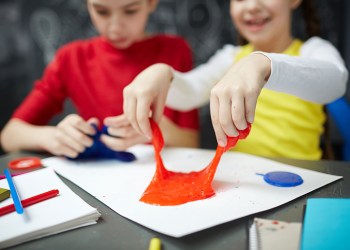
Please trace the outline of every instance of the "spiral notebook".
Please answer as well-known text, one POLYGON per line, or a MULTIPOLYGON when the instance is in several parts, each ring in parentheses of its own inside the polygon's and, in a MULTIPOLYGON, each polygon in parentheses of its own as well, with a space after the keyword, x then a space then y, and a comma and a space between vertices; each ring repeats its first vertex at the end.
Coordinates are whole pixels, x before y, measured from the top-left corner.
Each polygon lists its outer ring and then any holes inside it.
POLYGON ((249 229, 249 250, 281 250, 279 249, 288 250, 298 250, 300 245, 300 237, 302 224, 297 222, 290 222, 275 220, 271 220, 260 218, 254 218, 254 222, 249 229), (285 243, 288 242, 288 244, 285 243))
MULTIPOLYGON (((18 214, 14 212, 1 216, 0 217, 0 248, 4 248, 50 235, 55 234, 79 227, 95 224, 100 216, 99 212, 88 204, 78 196, 69 188, 61 180, 52 169, 41 169, 29 173, 13 177, 17 190, 22 200, 53 189, 59 189, 59 195, 55 197, 24 208, 24 214, 18 214)), ((12 204, 12 199, 8 199, 0 203, 0 207, 12 204)), ((0 188, 4 188, 8 189, 8 185, 6 180, 0 180, 0 188)))

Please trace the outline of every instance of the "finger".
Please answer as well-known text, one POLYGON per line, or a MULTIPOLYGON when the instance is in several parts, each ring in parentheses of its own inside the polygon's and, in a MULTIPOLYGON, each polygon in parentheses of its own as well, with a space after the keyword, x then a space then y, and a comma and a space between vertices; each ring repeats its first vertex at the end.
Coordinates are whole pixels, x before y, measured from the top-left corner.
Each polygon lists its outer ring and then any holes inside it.
POLYGON ((85 149, 86 148, 82 145, 78 143, 70 137, 66 135, 63 131, 58 130, 56 134, 57 142, 56 150, 59 156, 60 155, 64 155, 70 157, 76 157, 79 153, 84 151, 85 149))
POLYGON ((222 129, 227 136, 233 137, 238 136, 238 133, 231 116, 231 101, 226 95, 222 95, 218 101, 219 101, 219 119, 220 125, 222 129))
POLYGON ((247 121, 252 124, 254 121, 255 114, 258 97, 258 94, 253 94, 248 96, 244 99, 245 103, 245 116, 247 121))
POLYGON ((78 152, 82 152, 86 149, 85 148, 92 145, 92 140, 89 138, 87 139, 91 140, 91 143, 87 145, 84 144, 84 139, 81 137, 88 137, 81 133, 73 134, 73 132, 71 136, 70 134, 64 136, 62 143, 66 146, 78 152), (81 135, 76 135, 79 134, 81 135), (80 138, 82 139, 79 139, 80 138))
POLYGON ((247 126, 246 120, 245 117, 245 105, 244 98, 243 94, 238 93, 231 97, 232 104, 231 105, 231 115, 234 125, 238 130, 242 130, 246 128, 247 126))
POLYGON ((123 114, 121 115, 112 117, 108 117, 104 119, 104 125, 108 126, 109 127, 121 127, 125 126, 130 125, 130 123, 125 114, 123 114))
POLYGON ((155 122, 159 123, 162 116, 163 116, 165 104, 166 98, 166 94, 165 96, 157 98, 152 106, 152 118, 155 122))
POLYGON ((106 135, 102 135, 100 139, 107 147, 113 150, 118 151, 123 151, 127 149, 132 146, 143 143, 148 142, 148 139, 144 136, 142 136, 138 134, 137 136, 130 138, 126 139, 120 138, 111 137, 106 135))
POLYGON ((211 95, 210 100, 210 110, 211 118, 215 134, 217 139, 218 145, 222 146, 220 147, 225 147, 227 142, 226 134, 225 133, 221 127, 219 120, 219 103, 217 97, 213 95, 211 95))
MULTIPOLYGON (((72 118, 68 120, 68 124, 71 126, 64 126, 64 128, 69 128, 74 127, 76 131, 77 130, 80 131, 85 134, 92 135, 96 134, 95 133, 95 130, 89 123, 84 120, 79 116, 73 116, 72 118)), ((71 130, 72 129, 67 130, 70 132, 71 130)))
POLYGON ((52 148, 51 146, 48 150, 51 154, 59 156, 66 156, 71 158, 75 158, 78 154, 79 152, 67 146, 63 143, 62 143, 60 138, 57 136, 55 137, 58 139, 52 142, 52 148))
POLYGON ((99 126, 99 122, 98 118, 92 117, 94 118, 91 118, 86 122, 91 125, 92 124, 94 124, 97 128, 99 126))
POLYGON ((110 127, 108 128, 108 132, 110 136, 124 138, 134 137, 135 136, 140 134, 130 125, 129 126, 119 127, 118 128, 110 127))
MULTIPOLYGON (((89 147, 91 146, 93 142, 92 138, 80 131, 75 127, 73 126, 67 126, 63 127, 60 127, 60 129, 65 135, 64 141, 66 145, 68 145, 73 148, 79 151, 80 151, 80 147, 89 147), (71 142, 67 143, 68 139, 71 142)), ((89 125, 92 129, 94 129, 93 128, 89 125)))
POLYGON ((143 135, 145 135, 148 139, 152 138, 152 133, 150 125, 149 117, 151 104, 149 100, 145 98, 141 98, 138 103, 137 106, 137 110, 136 115, 137 113, 137 119, 139 126, 140 129, 143 135))
POLYGON ((65 156, 71 158, 76 158, 79 154, 79 152, 67 146, 63 146, 61 149, 61 151, 59 155, 65 156))
POLYGON ((128 93, 127 89, 128 88, 124 89, 124 114, 132 126, 138 133, 142 134, 142 131, 140 127, 139 126, 137 119, 137 99, 135 96, 128 93))

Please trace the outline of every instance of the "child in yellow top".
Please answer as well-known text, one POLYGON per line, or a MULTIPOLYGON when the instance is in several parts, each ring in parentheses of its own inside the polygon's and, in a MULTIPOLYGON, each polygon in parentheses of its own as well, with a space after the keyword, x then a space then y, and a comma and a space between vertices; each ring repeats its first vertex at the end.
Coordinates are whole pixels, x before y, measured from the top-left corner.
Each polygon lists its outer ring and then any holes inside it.
MULTIPOLYGON (((234 150, 248 153, 266 156, 282 156, 290 158, 311 159, 319 159, 322 154, 320 147, 320 138, 323 131, 323 124, 325 120, 325 116, 322 105, 303 100, 295 96, 263 88, 258 99, 255 113, 256 121, 248 138, 239 142, 234 150)), ((292 43, 282 54, 293 56, 300 56, 300 50, 303 44, 301 41, 296 39, 292 43)), ((249 44, 242 47, 236 56, 236 62, 252 53, 254 48, 249 44)))
POLYGON ((226 136, 237 136, 237 129, 245 129, 248 122, 253 123, 251 134, 247 140, 238 143, 236 150, 260 155, 309 159, 318 159, 322 156, 319 141, 325 116, 322 111, 322 105, 333 101, 345 93, 348 73, 338 52, 330 43, 316 36, 310 27, 313 27, 310 20, 305 20, 309 33, 309 39, 303 43, 292 37, 291 30, 292 11, 299 7, 307 11, 304 16, 310 18, 314 16, 311 0, 231 0, 230 12, 235 26, 243 38, 249 43, 247 47, 227 45, 216 53, 208 62, 185 74, 178 73, 165 64, 156 64, 143 71, 124 91, 124 112, 135 129, 149 137, 151 133, 148 118, 150 108, 154 118, 159 120, 165 101, 171 107, 184 110, 203 105, 210 99, 211 118, 218 142, 222 146, 226 146, 226 136))

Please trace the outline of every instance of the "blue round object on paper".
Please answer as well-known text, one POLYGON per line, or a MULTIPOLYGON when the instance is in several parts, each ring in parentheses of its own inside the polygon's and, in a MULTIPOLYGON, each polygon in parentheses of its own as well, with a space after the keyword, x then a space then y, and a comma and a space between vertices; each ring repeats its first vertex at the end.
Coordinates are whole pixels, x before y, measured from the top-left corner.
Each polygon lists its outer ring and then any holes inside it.
POLYGON ((290 172, 280 171, 276 171, 274 172, 270 172, 264 175, 264 180, 269 184, 274 186, 283 187, 292 187, 300 185, 303 183, 303 179, 298 175, 290 172))

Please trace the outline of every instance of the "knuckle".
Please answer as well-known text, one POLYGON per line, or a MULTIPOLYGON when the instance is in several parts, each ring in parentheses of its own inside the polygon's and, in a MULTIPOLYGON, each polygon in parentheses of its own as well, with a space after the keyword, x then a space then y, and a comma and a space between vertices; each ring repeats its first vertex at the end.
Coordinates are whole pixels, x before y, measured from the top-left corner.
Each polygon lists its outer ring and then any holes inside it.
POLYGON ((54 142, 57 142, 56 140, 61 140, 62 140, 62 139, 64 136, 63 130, 62 132, 60 128, 58 130, 57 128, 54 132, 54 139, 55 137, 56 141, 55 139, 54 142))
POLYGON ((255 96, 253 97, 259 96, 260 92, 261 91, 257 88, 249 88, 246 90, 246 94, 251 96, 255 96))
POLYGON ((226 116, 221 116, 219 119, 219 121, 222 127, 229 127, 230 125, 230 119, 226 116))
POLYGON ((137 117, 137 122, 140 124, 144 123, 143 122, 148 120, 148 115, 145 113, 141 113, 143 114, 139 114, 137 117))
POLYGON ((79 144, 78 152, 80 153, 84 152, 86 148, 84 146, 80 145, 79 144))
POLYGON ((81 119, 74 119, 71 121, 73 126, 75 127, 79 127, 83 125, 83 123, 81 119))
POLYGON ((225 95, 225 88, 219 87, 214 87, 211 91, 211 95, 215 97, 220 97, 224 95, 225 95))
POLYGON ((83 134, 79 133, 76 137, 77 141, 80 142, 85 140, 88 138, 83 134))
POLYGON ((130 137, 134 134, 134 130, 130 129, 124 129, 126 130, 122 133, 124 133, 126 137, 130 137))
POLYGON ((80 117, 76 114, 70 114, 66 116, 66 119, 72 121, 76 120, 80 117))
POLYGON ((69 156, 73 158, 76 158, 78 156, 79 152, 75 151, 71 151, 73 152, 69 152, 69 156))
POLYGON ((243 116, 234 116, 232 119, 235 124, 240 124, 244 123, 244 119, 243 116))
POLYGON ((56 125, 57 128, 62 129, 65 125, 67 122, 67 120, 65 119, 61 121, 56 125))
POLYGON ((134 89, 129 86, 126 86, 123 90, 123 95, 125 98, 129 96, 133 97, 135 96, 135 92, 134 89))
POLYGON ((216 89, 215 87, 211 89, 210 94, 212 96, 217 96, 217 87, 216 89))

